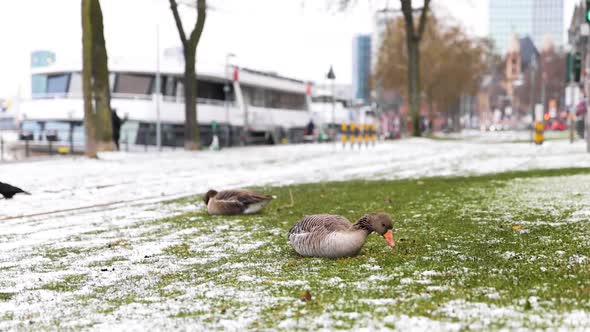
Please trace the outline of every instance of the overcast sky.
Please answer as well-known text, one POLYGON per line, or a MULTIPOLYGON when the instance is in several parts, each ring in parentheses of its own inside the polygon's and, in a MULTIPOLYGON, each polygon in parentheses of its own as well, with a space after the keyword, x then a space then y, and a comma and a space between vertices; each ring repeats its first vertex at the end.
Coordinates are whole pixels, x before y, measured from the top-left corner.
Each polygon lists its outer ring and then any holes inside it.
MULTIPOLYGON (((370 33, 372 28, 372 12, 388 2, 393 7, 398 6, 398 0, 358 0, 356 6, 343 12, 337 11, 327 5, 331 0, 209 0, 211 7, 198 53, 198 62, 223 63, 227 52, 236 53, 236 64, 263 70, 271 70, 293 77, 321 82, 330 65, 334 65, 338 83, 351 83, 352 37, 358 33, 370 33)), ((58 60, 79 57, 81 44, 80 0, 0 0, 0 72, 0 97, 15 96, 20 86, 23 96, 29 92, 29 55, 32 50, 41 49, 53 50, 57 53, 58 60)), ((167 0, 102 0, 106 38, 109 56, 150 57, 154 59, 156 26, 160 27, 161 48, 179 46, 179 41, 167 0)), ((437 11, 455 19, 463 24, 470 33, 481 36, 487 35, 487 14, 488 0, 434 0, 437 11)), ((566 4, 565 23, 569 23, 575 0, 564 0, 566 4)), ((186 7, 183 11, 187 28, 194 17, 194 10, 186 7)))

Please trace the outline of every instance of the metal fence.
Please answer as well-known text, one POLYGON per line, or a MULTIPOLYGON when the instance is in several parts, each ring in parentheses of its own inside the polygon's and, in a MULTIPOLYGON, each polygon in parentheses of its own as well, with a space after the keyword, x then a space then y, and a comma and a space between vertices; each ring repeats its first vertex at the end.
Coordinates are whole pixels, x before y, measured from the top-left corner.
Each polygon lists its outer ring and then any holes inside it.
MULTIPOLYGON (((11 161, 37 157, 84 154, 85 145, 84 131, 81 126, 74 129, 54 130, 36 130, 32 131, 26 130, 12 131, 9 140, 0 134, 0 161, 11 161)), ((115 146, 119 151, 136 152, 183 149, 184 143, 184 129, 182 125, 171 125, 163 124, 161 128, 160 147, 157 146, 158 139, 157 128, 155 124, 141 123, 132 123, 123 126, 115 146)), ((200 126, 201 145, 205 147, 211 145, 214 135, 218 137, 220 147, 247 145, 242 128, 236 127, 221 126, 214 129, 209 126, 200 126)))
MULTIPOLYGON (((64 126, 58 126, 45 124, 45 126, 23 126, 21 130, 13 130, 10 135, 3 135, 7 132, 0 132, 0 161, 22 160, 28 158, 83 154, 85 149, 85 138, 83 125, 79 124, 64 126), (6 136, 11 136, 7 140, 6 136)), ((204 125, 199 126, 201 146, 206 147, 211 145, 216 135, 219 148, 260 144, 277 144, 310 142, 322 140, 311 135, 305 135, 305 128, 289 128, 277 127, 273 129, 251 128, 247 133, 243 127, 229 126, 222 124, 218 126, 204 125)), ((184 145, 184 126, 180 124, 162 124, 160 132, 160 147, 158 147, 158 132, 156 124, 130 121, 125 123, 122 127, 115 146, 118 150, 128 152, 141 152, 182 149, 184 145)), ((334 126, 337 131, 341 131, 339 127, 334 126)))

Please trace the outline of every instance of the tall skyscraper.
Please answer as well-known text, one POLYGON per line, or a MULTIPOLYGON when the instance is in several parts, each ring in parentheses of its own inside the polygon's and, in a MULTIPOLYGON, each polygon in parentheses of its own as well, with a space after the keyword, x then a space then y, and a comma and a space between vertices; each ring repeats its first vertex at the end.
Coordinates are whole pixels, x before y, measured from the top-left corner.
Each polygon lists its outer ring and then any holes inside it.
POLYGON ((538 49, 542 46, 544 36, 549 35, 556 46, 563 46, 563 39, 564 19, 563 14, 564 8, 563 0, 489 0, 489 31, 490 37, 494 40, 497 50, 503 55, 506 51, 511 35, 515 33, 522 37, 530 36, 538 49))
POLYGON ((370 98, 371 57, 371 39, 370 35, 356 35, 353 40, 353 60, 352 67, 353 65, 352 79, 354 98, 363 100, 365 102, 369 102, 370 98))

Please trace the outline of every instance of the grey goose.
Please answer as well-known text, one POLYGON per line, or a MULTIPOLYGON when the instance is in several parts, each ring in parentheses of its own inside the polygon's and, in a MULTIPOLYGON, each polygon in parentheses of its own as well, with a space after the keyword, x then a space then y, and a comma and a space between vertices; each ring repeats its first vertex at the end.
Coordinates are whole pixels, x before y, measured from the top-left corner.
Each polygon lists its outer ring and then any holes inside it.
POLYGON ((248 214, 256 213, 266 206, 274 197, 247 190, 227 190, 221 191, 209 190, 204 197, 204 201, 207 206, 208 213, 212 215, 225 215, 248 214))
POLYGON ((375 232, 383 236, 390 247, 395 248, 395 243, 392 230, 392 220, 387 214, 381 213, 363 215, 356 223, 352 224, 346 218, 337 215, 321 214, 306 216, 291 228, 288 234, 289 241, 296 252, 303 256, 330 257, 328 258, 348 257, 357 255, 364 244, 367 237, 370 233, 375 232))

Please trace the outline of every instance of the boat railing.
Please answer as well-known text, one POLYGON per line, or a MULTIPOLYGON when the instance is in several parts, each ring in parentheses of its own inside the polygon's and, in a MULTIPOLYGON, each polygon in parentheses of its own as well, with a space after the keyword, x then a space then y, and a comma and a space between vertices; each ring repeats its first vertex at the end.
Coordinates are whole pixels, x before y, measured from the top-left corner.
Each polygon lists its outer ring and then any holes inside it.
MULTIPOLYGON (((32 94, 32 99, 80 99, 84 96, 80 93, 69 93, 36 93, 32 94)), ((141 94, 119 93, 112 93, 110 98, 117 99, 126 99, 147 101, 151 100, 155 100, 156 96, 153 94, 149 95, 141 94)), ((221 106, 225 106, 225 101, 223 100, 204 98, 197 98, 197 104, 203 104, 221 106)), ((184 97, 180 96, 162 96, 162 102, 180 103, 184 103, 184 97)), ((236 103, 233 101, 229 101, 229 102, 230 107, 236 103)))

